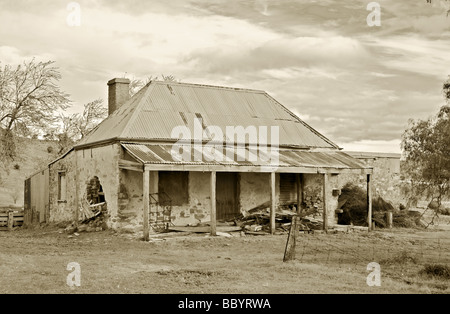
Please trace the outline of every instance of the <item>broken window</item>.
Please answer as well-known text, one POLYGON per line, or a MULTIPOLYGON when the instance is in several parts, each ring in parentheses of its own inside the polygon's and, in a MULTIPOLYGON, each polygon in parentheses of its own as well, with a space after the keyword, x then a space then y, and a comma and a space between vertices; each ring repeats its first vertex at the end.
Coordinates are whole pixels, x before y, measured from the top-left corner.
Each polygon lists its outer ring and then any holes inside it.
POLYGON ((188 172, 176 171, 160 171, 159 174, 158 186, 158 190, 160 195, 159 200, 160 205, 166 206, 171 205, 176 206, 180 206, 188 203, 189 196, 188 187, 188 172), (160 197, 165 194, 169 197, 160 197))
POLYGON ((59 173, 58 171, 58 201, 66 201, 66 193, 67 189, 66 180, 66 174, 64 171, 60 171, 59 173))

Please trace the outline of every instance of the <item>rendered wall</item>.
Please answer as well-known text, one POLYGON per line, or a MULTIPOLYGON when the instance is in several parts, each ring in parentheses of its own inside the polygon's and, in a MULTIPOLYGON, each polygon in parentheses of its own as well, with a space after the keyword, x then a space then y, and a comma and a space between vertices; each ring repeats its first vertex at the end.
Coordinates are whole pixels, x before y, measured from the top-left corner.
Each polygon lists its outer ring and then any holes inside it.
POLYGON ((107 205, 109 218, 107 221, 108 227, 117 228, 119 183, 119 172, 118 168, 119 150, 117 143, 111 145, 73 151, 63 158, 50 166, 50 222, 74 221, 76 205, 75 194, 77 186, 79 194, 78 200, 80 205, 86 195, 86 188, 93 177, 97 176, 105 194, 105 198, 107 205), (58 200, 58 171, 65 171, 66 175, 67 191, 67 198, 65 203, 58 200), (75 162, 78 164, 75 169, 75 162))
MULTIPOLYGON (((372 196, 374 197, 381 196, 384 200, 389 202, 393 205, 395 209, 399 209, 400 204, 406 205, 405 197, 402 191, 401 185, 400 162, 400 158, 389 158, 378 157, 374 158, 359 158, 360 161, 369 166, 373 167, 372 184, 372 196)), ((346 182, 352 182, 361 188, 366 189, 367 181, 366 175, 343 175, 342 181, 345 185, 346 182)))
POLYGON ((74 160, 75 152, 73 151, 61 159, 50 165, 49 170, 49 222, 55 223, 64 222, 72 222, 75 217, 75 210, 76 206, 75 197, 75 164, 74 160), (59 172, 65 172, 66 176, 66 200, 58 200, 58 176, 59 172))

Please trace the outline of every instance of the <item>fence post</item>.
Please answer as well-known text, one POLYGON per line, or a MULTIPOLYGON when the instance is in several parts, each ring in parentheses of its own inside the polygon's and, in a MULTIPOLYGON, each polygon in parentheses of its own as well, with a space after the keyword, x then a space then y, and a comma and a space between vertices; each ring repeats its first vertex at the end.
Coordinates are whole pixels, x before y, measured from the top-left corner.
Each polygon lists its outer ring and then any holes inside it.
POLYGON ((13 211, 9 211, 8 214, 8 229, 11 230, 13 229, 14 219, 14 213, 13 211))
POLYGON ((297 236, 298 238, 299 224, 299 219, 300 219, 297 215, 293 215, 295 216, 292 216, 291 226, 289 232, 284 255, 283 262, 286 262, 295 259, 296 241, 297 236))
POLYGON ((367 207, 368 217, 367 215, 368 230, 369 232, 372 228, 373 230, 372 221, 372 191, 371 174, 367 174, 367 207))
POLYGON ((386 219, 387 227, 390 229, 392 229, 393 225, 393 213, 391 212, 387 212, 386 215, 386 219))

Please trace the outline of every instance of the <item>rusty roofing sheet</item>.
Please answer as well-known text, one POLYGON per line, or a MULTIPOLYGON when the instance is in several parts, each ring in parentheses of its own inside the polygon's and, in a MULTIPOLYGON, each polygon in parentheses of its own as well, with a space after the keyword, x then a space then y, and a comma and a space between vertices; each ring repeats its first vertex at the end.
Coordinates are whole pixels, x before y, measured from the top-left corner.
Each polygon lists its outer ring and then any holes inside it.
MULTIPOLYGON (((225 126, 241 126, 245 128, 253 126, 279 127, 279 146, 289 146, 323 148, 337 148, 337 146, 302 121, 266 93, 262 91, 170 82, 159 82, 155 81, 148 84, 136 95, 107 118, 76 146, 112 139, 124 139, 132 141, 134 139, 163 140, 179 140, 171 131, 178 126, 188 126, 193 137, 193 118, 202 116, 204 127, 214 125, 219 126, 225 135, 225 126)), ((257 143, 247 142, 252 145, 257 143)))
MULTIPOLYGON (((217 156, 225 158, 206 158, 202 152, 202 148, 196 148, 195 145, 188 145, 184 147, 185 151, 180 146, 133 143, 122 143, 122 146, 133 156, 138 160, 145 164, 202 165, 224 165, 247 166, 273 166, 270 160, 271 153, 270 148, 267 148, 267 154, 260 155, 256 150, 248 147, 242 147, 240 150, 235 147, 216 146, 218 152, 217 156), (182 154, 186 152, 184 160, 177 157, 177 154, 182 154), (173 154, 171 149, 174 149, 177 153, 173 154)), ((322 152, 276 149, 278 161, 275 166, 282 167, 297 167, 320 168, 347 169, 371 169, 354 158, 340 151, 330 151, 322 152)))
POLYGON ((130 140, 136 139, 143 140, 166 140, 175 141, 179 138, 171 132, 177 126, 187 126, 193 137, 193 118, 202 116, 203 122, 203 127, 213 126, 219 126, 223 132, 226 140, 226 126, 236 127, 241 126, 245 128, 253 126, 279 127, 279 145, 284 146, 336 148, 338 147, 302 121, 283 106, 263 91, 169 82, 159 82, 155 81, 148 84, 126 103, 121 106, 74 147, 113 139, 130 140))

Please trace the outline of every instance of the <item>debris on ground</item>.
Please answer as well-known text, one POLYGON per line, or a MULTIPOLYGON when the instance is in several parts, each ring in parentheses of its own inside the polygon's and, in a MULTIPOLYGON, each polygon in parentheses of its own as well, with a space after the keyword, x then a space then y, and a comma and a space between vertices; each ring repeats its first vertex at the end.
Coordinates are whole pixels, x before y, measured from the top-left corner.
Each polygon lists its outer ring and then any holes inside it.
POLYGON ((81 217, 82 220, 78 223, 78 226, 74 223, 69 224, 64 230, 66 232, 70 234, 77 232, 96 232, 106 230, 107 228, 106 219, 107 221, 107 206, 105 202, 102 203, 90 205, 88 207, 80 206, 80 210, 84 207, 81 217))
MULTIPOLYGON (((251 234, 262 234, 270 232, 270 209, 268 208, 261 209, 257 207, 257 211, 253 209, 233 219, 236 226, 240 226, 244 232, 251 234)), ((277 209, 275 213, 275 227, 277 231, 288 232, 291 225, 292 219, 298 213, 294 210, 277 209)), ((300 231, 305 231, 318 230, 322 228, 323 222, 322 218, 316 218, 312 215, 318 213, 315 209, 302 214, 299 225, 300 231)))

